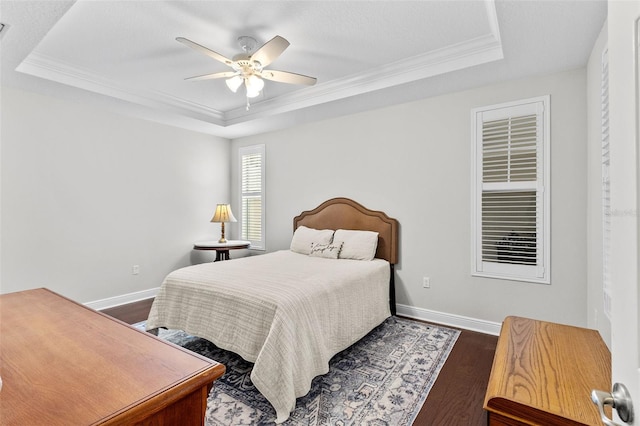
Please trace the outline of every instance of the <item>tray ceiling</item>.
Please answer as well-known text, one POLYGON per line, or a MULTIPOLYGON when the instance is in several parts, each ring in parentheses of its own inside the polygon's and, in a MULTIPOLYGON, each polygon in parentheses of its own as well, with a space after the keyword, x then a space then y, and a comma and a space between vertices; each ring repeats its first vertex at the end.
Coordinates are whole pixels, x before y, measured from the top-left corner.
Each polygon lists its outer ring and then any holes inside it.
POLYGON ((585 66, 594 42, 606 18, 606 1, 216 1, 1 1, 0 21, 8 26, 2 33, 2 83, 95 103, 133 115, 230 138, 262 132, 304 122, 366 110, 493 82, 585 66), (267 81, 260 97, 252 99, 248 111, 244 92, 232 93, 222 80, 185 81, 186 77, 229 70, 225 65, 175 42, 175 37, 185 37, 229 57, 242 51, 236 39, 244 34, 255 38, 259 45, 279 34, 292 44, 269 68, 318 77, 317 85, 310 87, 267 81))

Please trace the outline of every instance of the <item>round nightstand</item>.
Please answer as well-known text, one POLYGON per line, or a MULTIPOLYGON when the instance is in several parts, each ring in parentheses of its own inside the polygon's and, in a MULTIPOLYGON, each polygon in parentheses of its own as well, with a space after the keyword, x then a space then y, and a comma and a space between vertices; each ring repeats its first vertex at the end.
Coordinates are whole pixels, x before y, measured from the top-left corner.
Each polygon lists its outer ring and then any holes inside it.
POLYGON ((224 243, 220 243, 217 241, 203 241, 194 243, 194 250, 216 250, 216 256, 214 261, 230 260, 229 253, 230 250, 240 249, 244 249, 249 248, 251 242, 240 240, 229 240, 224 243))

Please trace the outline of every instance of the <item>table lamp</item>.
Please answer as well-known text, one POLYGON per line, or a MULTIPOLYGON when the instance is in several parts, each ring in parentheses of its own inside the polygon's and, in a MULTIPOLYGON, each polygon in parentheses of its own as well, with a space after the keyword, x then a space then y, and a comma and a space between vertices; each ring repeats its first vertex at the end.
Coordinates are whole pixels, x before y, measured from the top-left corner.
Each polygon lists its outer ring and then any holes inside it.
POLYGON ((225 238, 225 222, 237 222, 236 218, 233 215, 231 208, 229 204, 217 204, 217 206, 213 217, 210 222, 221 223, 221 237, 218 243, 226 243, 227 241, 225 238))

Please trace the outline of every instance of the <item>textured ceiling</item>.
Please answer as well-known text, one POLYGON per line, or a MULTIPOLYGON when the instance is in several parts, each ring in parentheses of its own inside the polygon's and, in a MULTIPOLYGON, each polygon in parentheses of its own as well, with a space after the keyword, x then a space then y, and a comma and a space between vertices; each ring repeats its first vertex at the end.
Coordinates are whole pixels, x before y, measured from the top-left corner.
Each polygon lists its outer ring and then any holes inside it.
POLYGON ((8 25, 1 38, 2 83, 97 104, 125 113, 227 137, 237 137, 342 114, 346 114, 503 80, 582 67, 606 18, 606 2, 599 1, 172 1, 1 1, 0 22, 8 25), (316 86, 306 87, 267 81, 261 96, 252 100, 248 112, 243 92, 231 93, 222 80, 184 81, 186 77, 229 70, 226 66, 175 41, 175 37, 185 37, 228 57, 241 52, 236 38, 245 34, 254 37, 260 45, 278 34, 292 43, 268 68, 309 75, 318 78, 316 86))

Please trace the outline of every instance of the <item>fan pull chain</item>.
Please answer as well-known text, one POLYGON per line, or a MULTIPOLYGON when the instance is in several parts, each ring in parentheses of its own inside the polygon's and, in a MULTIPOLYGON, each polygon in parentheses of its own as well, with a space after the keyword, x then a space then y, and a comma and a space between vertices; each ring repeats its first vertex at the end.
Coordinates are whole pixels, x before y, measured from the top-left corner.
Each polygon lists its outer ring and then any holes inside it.
POLYGON ((246 97, 246 111, 249 111, 250 107, 250 104, 249 97, 246 97))

